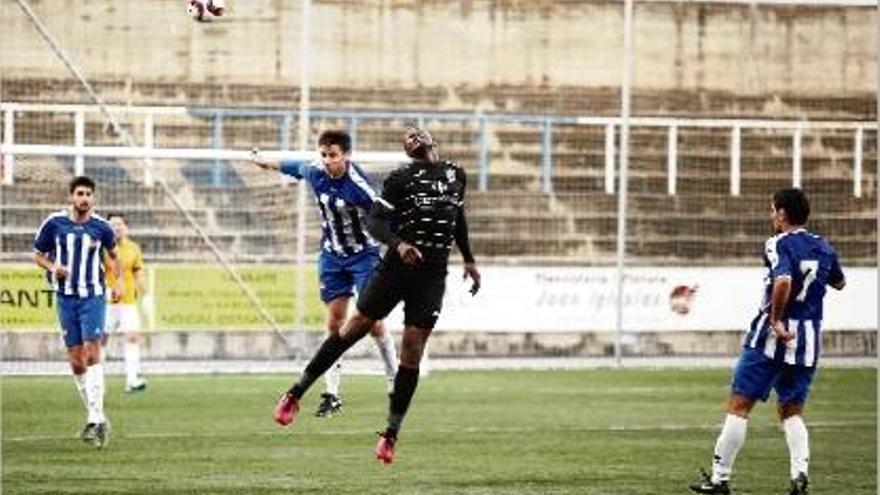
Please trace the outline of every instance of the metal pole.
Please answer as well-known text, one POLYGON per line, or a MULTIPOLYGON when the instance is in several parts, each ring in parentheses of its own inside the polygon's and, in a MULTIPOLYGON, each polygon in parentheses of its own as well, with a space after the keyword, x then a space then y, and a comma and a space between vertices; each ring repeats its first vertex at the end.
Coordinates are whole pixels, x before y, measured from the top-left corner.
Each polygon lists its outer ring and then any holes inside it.
POLYGON ((792 171, 792 187, 800 188, 802 183, 802 136, 803 130, 799 125, 795 130, 793 136, 792 171))
POLYGON ((542 143, 541 147, 542 153, 542 193, 549 194, 553 191, 552 176, 552 170, 553 166, 552 159, 552 122, 548 119, 544 119, 542 127, 542 143))
POLYGON ((357 134, 358 120, 356 115, 352 115, 349 120, 349 133, 351 140, 351 145, 352 149, 357 149, 357 134))
MULTIPOLYGON (((876 33, 875 52, 880 60, 880 2, 878 2, 875 13, 876 33)), ((880 112, 880 63, 875 63, 876 68, 875 81, 875 93, 876 111, 880 112)), ((875 178, 880 176, 880 153, 875 152, 875 178)), ((880 266, 880 236, 876 236, 876 240, 877 266, 880 266)), ((877 319, 878 325, 876 331, 875 337, 880 337, 880 304, 877 304, 877 319)), ((880 368, 880 347, 875 346, 877 359, 875 364, 880 368)), ((875 143, 880 143, 880 124, 875 131, 875 143)), ((880 211, 880 195, 875 192, 875 199, 877 211, 880 211)), ((880 215, 877 215, 877 232, 880 232, 880 215)), ((876 481, 880 483, 880 470, 875 470, 876 476, 876 481)), ((877 282, 879 288, 880 286, 880 270, 877 270, 877 282)), ((877 412, 880 413, 880 401, 877 401, 877 412)), ((880 429, 878 429, 877 440, 880 444, 880 429)), ((880 456, 877 459, 877 467, 880 468, 880 456)), ((880 391, 880 382, 878 380, 877 391, 880 391)))
POLYGON ((488 189, 489 173, 489 148, 488 139, 487 120, 485 116, 480 116, 479 121, 479 145, 480 149, 479 154, 479 191, 483 192, 488 189))
POLYGON ((741 168, 741 129, 738 125, 733 127, 731 131, 730 150, 730 194, 733 196, 740 196, 741 168))
MULTIPOLYGON (((145 115, 144 126, 144 147, 149 150, 154 149, 154 116, 152 112, 145 115)), ((144 183, 146 187, 152 187, 154 182, 153 180, 152 169, 154 165, 154 162, 152 158, 145 158, 144 177, 144 183)))
POLYGON ((622 366, 623 309, 624 293, 624 272, 626 249, 626 219, 628 180, 629 135, 631 107, 631 85, 633 69, 633 20, 634 0, 625 0, 624 7, 624 35, 623 78, 621 92, 621 126, 620 163, 617 216, 617 294, 616 335, 614 351, 617 366, 622 366))
MULTIPOLYGON (((14 113, 11 109, 4 112, 4 134, 3 141, 6 146, 11 146, 14 142, 14 113)), ((14 178, 14 162, 15 158, 12 153, 7 153, 3 155, 3 185, 12 185, 14 178)))
MULTIPOLYGON (((212 149, 221 149, 223 145, 223 120, 224 118, 222 112, 218 112, 215 116, 213 121, 212 142, 212 149)), ((218 186, 222 185, 222 177, 221 173, 222 169, 222 162, 219 160, 215 160, 213 165, 212 176, 212 183, 214 186, 218 186)))
POLYGON ((615 156, 615 127, 613 123, 608 123, 605 128, 605 182, 604 180, 606 194, 614 194, 615 190, 614 180, 615 156))
POLYGON ((279 139, 279 149, 282 151, 290 151, 290 136, 292 121, 292 115, 288 114, 283 116, 280 120, 279 139))
POLYGON ((668 130, 667 157, 667 194, 671 196, 676 195, 677 189, 677 134, 677 126, 670 126, 668 130))
POLYGON ((860 126, 856 131, 854 142, 853 187, 853 191, 854 197, 859 198, 862 196, 862 185, 863 163, 863 143, 864 129, 860 126))
POLYGON ((75 113, 75 133, 74 144, 78 152, 74 159, 74 176, 84 176, 84 157, 81 151, 85 144, 84 132, 85 124, 84 112, 81 110, 75 113))
MULTIPOLYGON (((305 294, 306 244, 306 200, 307 190, 305 181, 300 180, 297 185, 296 264, 294 277, 295 285, 295 305, 294 328, 302 333, 302 352, 305 353, 307 341, 304 330, 305 294)), ((309 148, 310 116, 310 83, 309 78, 310 24, 311 0, 303 0, 302 4, 303 8, 302 14, 300 58, 301 62, 300 73, 300 88, 298 142, 299 150, 304 152, 309 148)))

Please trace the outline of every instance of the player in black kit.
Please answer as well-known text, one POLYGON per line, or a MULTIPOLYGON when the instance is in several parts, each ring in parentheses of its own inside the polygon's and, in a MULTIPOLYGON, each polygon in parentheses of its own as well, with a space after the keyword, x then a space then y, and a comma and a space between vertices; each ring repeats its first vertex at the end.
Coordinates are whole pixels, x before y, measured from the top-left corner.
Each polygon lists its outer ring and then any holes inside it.
POLYGON ((338 335, 329 337, 306 367, 298 382, 281 396, 275 409, 275 421, 282 425, 291 424, 299 409, 299 401, 314 381, 322 375, 346 350, 368 333, 374 322, 385 318, 398 303, 404 302, 405 323, 399 365, 390 399, 387 429, 381 434, 375 452, 376 458, 385 463, 393 462, 398 432, 418 383, 420 363, 425 344, 440 314, 450 251, 454 241, 464 258, 464 278, 470 277, 473 283, 470 292, 475 295, 480 287, 480 275, 471 252, 463 204, 467 176, 457 164, 439 159, 435 142, 429 132, 416 128, 408 128, 404 137, 404 150, 413 159, 410 164, 392 172, 385 181, 382 195, 374 203, 367 220, 367 228, 372 236, 389 247, 386 255, 374 272, 357 302, 357 311, 346 323, 338 335))

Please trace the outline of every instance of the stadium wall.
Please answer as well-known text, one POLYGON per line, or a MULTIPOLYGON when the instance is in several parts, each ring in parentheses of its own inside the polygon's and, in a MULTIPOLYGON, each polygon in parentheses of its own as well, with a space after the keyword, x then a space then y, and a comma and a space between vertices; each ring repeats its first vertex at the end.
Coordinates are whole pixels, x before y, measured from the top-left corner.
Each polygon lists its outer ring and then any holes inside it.
MULTIPOLYGON (((313 32, 312 87, 385 88, 445 87, 454 101, 456 89, 502 86, 547 87, 618 87, 622 68, 622 3, 606 1, 577 2, 466 0, 452 2, 383 0, 371 2, 317 0, 312 8, 313 32)), ((745 5, 687 2, 636 4, 635 81, 636 90, 710 90, 742 94, 796 93, 800 95, 872 97, 877 84, 875 8, 864 6, 745 5)), ((90 79, 120 79, 129 81, 298 84, 300 72, 300 3, 266 0, 233 3, 228 16, 212 24, 193 23, 180 0, 126 2, 43 0, 34 4, 48 26, 90 79)), ((1 72, 4 78, 69 78, 64 67, 55 59, 14 2, 0 3, 1 72)))
MULTIPOLYGON (((283 359, 298 355, 312 356, 324 339, 324 332, 289 332, 285 337, 294 345, 290 348, 273 332, 251 331, 207 331, 174 331, 145 334, 142 345, 142 357, 147 360, 256 360, 283 359)), ((615 334, 611 332, 550 333, 546 332, 463 332, 438 330, 433 333, 430 343, 430 355, 438 357, 610 357, 614 355, 615 334)), ((719 331, 714 332, 646 332, 625 334, 622 344, 624 355, 635 357, 701 356, 710 357, 733 357, 741 347, 742 331, 719 331)), ((0 361, 66 361, 66 353, 58 332, 0 332, 0 361)), ((877 350, 877 330, 859 331, 825 332, 823 340, 823 355, 841 357, 875 357, 877 350)), ((349 357, 375 356, 375 347, 369 339, 365 339, 345 354, 349 357)), ((120 337, 111 342, 108 353, 111 360, 122 356, 120 337)))

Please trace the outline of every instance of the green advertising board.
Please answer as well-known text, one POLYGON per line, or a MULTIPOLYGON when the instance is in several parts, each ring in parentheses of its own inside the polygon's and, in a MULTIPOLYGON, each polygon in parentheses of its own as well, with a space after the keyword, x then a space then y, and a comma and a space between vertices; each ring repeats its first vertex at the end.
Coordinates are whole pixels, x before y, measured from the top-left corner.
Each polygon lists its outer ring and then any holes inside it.
MULTIPOLYGON (((270 328, 232 279, 221 267, 213 265, 150 265, 147 270, 153 270, 155 330, 159 331, 208 329, 229 330, 259 330, 270 328)), ((42 271, 33 265, 3 265, 0 269, 0 329, 14 331, 57 329, 55 298, 42 271)), ((292 329, 294 322, 295 296, 294 267, 281 265, 243 265, 236 268, 241 277, 283 329, 292 329)), ((317 277, 314 268, 304 271, 304 324, 306 328, 320 329, 324 327, 324 310, 318 296, 317 277)))

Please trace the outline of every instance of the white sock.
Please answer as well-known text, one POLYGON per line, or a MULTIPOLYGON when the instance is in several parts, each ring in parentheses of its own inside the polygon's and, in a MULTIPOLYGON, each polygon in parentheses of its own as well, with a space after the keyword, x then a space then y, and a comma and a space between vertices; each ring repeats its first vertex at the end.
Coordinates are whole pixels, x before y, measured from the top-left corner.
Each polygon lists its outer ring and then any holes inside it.
POLYGON ((136 342, 130 342, 126 341, 124 348, 124 355, 126 375, 126 384, 130 387, 137 385, 140 372, 140 361, 139 344, 136 342))
POLYGON ((732 472, 735 459, 746 438, 747 424, 748 420, 732 414, 727 414, 724 425, 716 443, 712 468, 712 482, 716 483, 729 480, 732 472))
POLYGON ((89 407, 89 414, 88 423, 102 423, 106 421, 103 409, 104 395, 104 378, 103 365, 99 363, 88 367, 85 376, 85 386, 89 407))
POLYGON ((338 397, 339 395, 339 387, 341 379, 341 372, 342 360, 341 358, 333 364, 325 373, 324 377, 325 383, 325 392, 338 397))
POLYGON ((808 474, 809 452, 809 445, 808 432, 805 423, 800 415, 795 415, 788 418, 783 421, 783 427, 790 454, 791 479, 796 479, 799 473, 808 474))
POLYGON ((426 342, 423 349, 423 353, 419 365, 419 377, 426 377, 430 375, 431 366, 430 365, 429 352, 428 343, 426 342))
POLYGON ((82 374, 73 374, 74 379, 76 388, 84 407, 88 413, 89 410, 89 404, 87 396, 86 387, 86 374, 84 373, 82 374))
POLYGON ((390 394, 393 390, 393 386, 398 364, 395 343, 393 338, 387 330, 381 336, 373 338, 383 361, 387 382, 387 389, 390 394))

